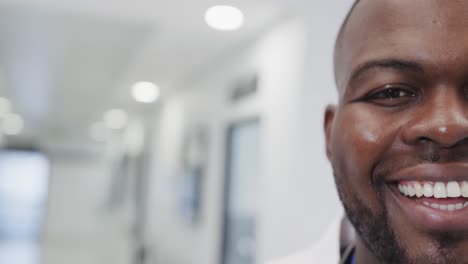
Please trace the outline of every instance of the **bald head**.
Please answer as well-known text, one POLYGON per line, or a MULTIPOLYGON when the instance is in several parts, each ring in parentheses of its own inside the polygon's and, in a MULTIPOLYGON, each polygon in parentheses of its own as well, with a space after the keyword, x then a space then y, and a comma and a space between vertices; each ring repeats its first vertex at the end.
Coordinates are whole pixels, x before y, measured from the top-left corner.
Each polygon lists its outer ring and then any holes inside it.
POLYGON ((428 41, 437 42, 437 46, 430 48, 450 48, 450 44, 460 43, 460 39, 468 34, 468 1, 457 0, 449 1, 427 0, 357 0, 354 4, 342 26, 335 45, 334 64, 336 84, 340 92, 348 83, 353 66, 365 57, 369 57, 387 54, 394 56, 403 56, 420 53, 421 47, 427 45, 428 41), (415 42, 419 42, 423 46, 415 47, 415 42), (417 49, 411 51, 412 47, 417 49))
POLYGON ((336 80, 336 68, 338 57, 338 52, 342 45, 343 37, 344 32, 346 27, 348 23, 348 21, 351 16, 357 5, 360 1, 359 0, 355 0, 344 20, 341 26, 339 31, 335 42, 334 57, 335 77, 336 80))
POLYGON ((353 4, 347 14, 341 26, 338 34, 336 39, 335 46, 335 54, 336 56, 336 51, 339 46, 341 46, 342 38, 344 30, 348 22, 348 21, 357 5, 359 2, 359 0, 355 0, 353 4))

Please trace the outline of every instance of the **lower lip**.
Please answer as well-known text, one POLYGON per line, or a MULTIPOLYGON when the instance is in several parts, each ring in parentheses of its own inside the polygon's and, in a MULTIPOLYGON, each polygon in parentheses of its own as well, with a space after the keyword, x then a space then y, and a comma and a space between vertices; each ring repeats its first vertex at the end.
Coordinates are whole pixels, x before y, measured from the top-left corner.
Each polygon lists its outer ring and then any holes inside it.
MULTIPOLYGON (((401 194, 395 186, 390 186, 391 193, 397 204, 414 224, 415 224, 417 228, 421 228, 432 231, 468 231, 468 207, 454 211, 442 210, 433 208, 422 203, 424 199, 420 200, 409 198, 401 194)), ((441 200, 434 200, 434 203, 443 204, 447 204, 447 201, 441 200)))

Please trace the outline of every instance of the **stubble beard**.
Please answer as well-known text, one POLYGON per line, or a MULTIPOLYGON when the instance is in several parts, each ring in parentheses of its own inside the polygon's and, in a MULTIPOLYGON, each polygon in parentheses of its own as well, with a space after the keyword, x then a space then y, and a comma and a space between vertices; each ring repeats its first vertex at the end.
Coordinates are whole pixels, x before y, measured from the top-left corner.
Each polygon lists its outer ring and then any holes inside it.
POLYGON ((378 259, 380 264, 445 264, 468 263, 463 260, 458 260, 450 254, 454 239, 448 235, 443 239, 445 241, 439 241, 440 249, 439 254, 435 255, 423 254, 419 256, 410 258, 405 248, 402 247, 396 234, 394 229, 391 224, 388 211, 385 205, 385 199, 383 193, 383 185, 377 185, 381 187, 374 187, 378 196, 379 203, 382 209, 381 213, 374 213, 358 196, 354 195, 357 192, 349 191, 348 190, 334 168, 335 180, 341 202, 350 221, 354 227, 358 235, 364 243, 368 250, 378 259))

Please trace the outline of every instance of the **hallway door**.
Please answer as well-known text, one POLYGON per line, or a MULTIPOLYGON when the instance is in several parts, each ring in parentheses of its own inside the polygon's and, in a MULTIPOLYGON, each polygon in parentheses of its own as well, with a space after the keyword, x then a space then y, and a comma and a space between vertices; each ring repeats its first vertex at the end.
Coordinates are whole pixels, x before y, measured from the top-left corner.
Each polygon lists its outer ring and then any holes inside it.
POLYGON ((225 192, 223 255, 222 264, 254 264, 256 252, 256 217, 257 183, 259 172, 259 120, 251 121, 234 124, 228 131, 225 192))

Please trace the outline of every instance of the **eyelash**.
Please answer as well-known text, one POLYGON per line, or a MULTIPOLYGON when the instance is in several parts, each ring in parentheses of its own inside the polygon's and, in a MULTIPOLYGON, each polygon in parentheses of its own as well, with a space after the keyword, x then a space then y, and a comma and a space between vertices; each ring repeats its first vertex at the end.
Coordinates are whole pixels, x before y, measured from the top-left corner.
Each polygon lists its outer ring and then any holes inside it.
POLYGON ((365 98, 366 101, 382 106, 387 107, 392 107, 401 106, 406 104, 412 101, 417 95, 413 88, 401 85, 388 85, 383 88, 369 94, 365 98))

